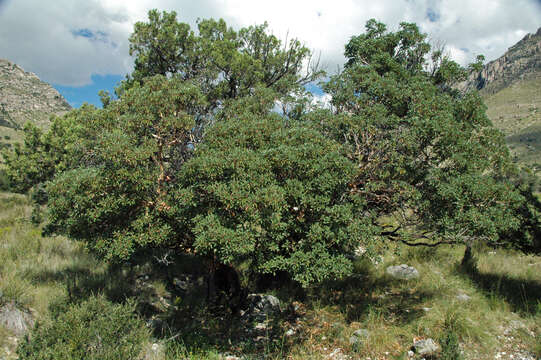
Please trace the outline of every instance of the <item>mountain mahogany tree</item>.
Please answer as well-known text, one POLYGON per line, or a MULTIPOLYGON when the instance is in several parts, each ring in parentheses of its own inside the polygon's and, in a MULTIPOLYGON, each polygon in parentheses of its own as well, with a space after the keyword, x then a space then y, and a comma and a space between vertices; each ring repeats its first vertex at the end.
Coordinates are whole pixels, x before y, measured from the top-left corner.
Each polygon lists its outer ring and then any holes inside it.
MULTIPOLYGON (((414 24, 402 23, 398 32, 387 32, 384 24, 371 19, 367 24, 365 33, 351 38, 346 47, 347 62, 344 71, 332 78, 323 87, 331 95, 334 111, 316 111, 309 116, 329 136, 342 143, 350 159, 358 165, 355 180, 350 183, 350 191, 365 202, 365 214, 369 214, 382 236, 412 245, 434 246, 445 243, 463 243, 469 245, 478 240, 484 240, 493 245, 504 245, 502 234, 509 234, 521 229, 526 211, 523 207, 526 199, 513 180, 516 175, 502 134, 492 126, 485 113, 486 108, 477 93, 458 93, 451 85, 464 78, 465 70, 439 52, 431 54, 426 38, 414 24), (393 221, 382 222, 383 215, 393 221)), ((531 249, 533 238, 529 237, 529 244, 506 237, 506 245, 531 249)))
POLYGON ((176 221, 171 210, 170 189, 176 185, 175 177, 182 164, 192 151, 190 132, 195 123, 194 117, 205 104, 205 99, 197 86, 177 78, 167 79, 160 75, 145 79, 142 86, 135 85, 123 94, 121 98, 102 110, 99 124, 88 125, 92 128, 101 125, 101 130, 93 141, 93 147, 88 149, 82 161, 72 168, 60 173, 47 185, 49 230, 64 233, 74 238, 83 239, 103 257, 113 259, 127 259, 139 249, 182 242, 184 226, 176 221))
POLYGON ((179 174, 179 185, 173 195, 177 219, 187 225, 187 232, 192 238, 194 251, 218 262, 233 265, 248 261, 251 272, 262 274, 288 273, 293 279, 305 287, 328 279, 341 278, 352 271, 351 256, 361 243, 368 248, 374 234, 373 225, 359 214, 365 204, 348 191, 348 186, 354 179, 356 165, 343 154, 341 145, 305 123, 287 119, 268 110, 260 112, 252 111, 258 108, 262 98, 258 96, 243 101, 241 108, 245 110, 217 123, 206 133, 204 142, 196 149, 193 157, 185 163, 179 174))
POLYGON ((60 120, 50 138, 33 132, 27 149, 57 150, 64 155, 43 163, 33 151, 16 155, 30 164, 46 164, 47 176, 29 182, 52 180, 47 184, 49 229, 83 240, 106 259, 129 259, 134 253, 158 247, 197 254, 215 264, 230 265, 247 264, 253 274, 285 272, 304 287, 351 273, 351 256, 360 245, 372 251, 383 237, 414 245, 434 246, 445 243, 473 243, 481 238, 493 245, 508 245, 528 250, 536 249, 535 239, 539 231, 539 207, 532 206, 527 187, 519 186, 502 134, 491 126, 480 98, 475 93, 461 94, 450 86, 466 73, 460 66, 437 53, 430 58, 430 47, 414 24, 403 24, 398 32, 386 32, 385 25, 369 20, 366 33, 353 38, 346 47, 348 62, 343 72, 331 78, 323 88, 332 95, 333 110, 297 111, 294 117, 280 115, 273 111, 277 102, 304 82, 296 63, 303 58, 301 47, 282 48, 261 26, 234 32, 221 21, 200 21, 198 36, 178 24, 174 15, 151 13, 150 24, 139 24, 131 40, 137 61, 133 78, 125 83, 118 99, 109 101, 104 109, 83 109, 60 120), (161 45, 152 39, 162 36, 175 54, 157 58, 152 47, 161 45), (204 66, 190 64, 202 57, 204 66), (200 133, 203 119, 211 119, 200 133))
MULTIPOLYGON (((282 104, 288 117, 298 117, 307 107, 306 92, 303 85, 319 78, 323 73, 312 59, 312 53, 295 38, 284 43, 269 32, 267 23, 234 30, 222 20, 207 19, 198 21, 198 33, 194 32, 189 25, 178 21, 176 13, 151 10, 148 14, 148 22, 135 23, 134 31, 130 37, 130 55, 135 56, 135 69, 116 90, 117 99, 133 86, 142 86, 147 78, 159 75, 177 81, 185 81, 198 88, 204 98, 203 106, 199 106, 196 113, 192 113, 195 124, 190 130, 193 144, 200 142, 205 127, 217 120, 216 113, 229 103, 244 97, 253 95, 257 87, 271 89, 275 100, 282 104)), ((74 164, 65 167, 65 157, 77 157, 88 152, 82 149, 73 149, 81 143, 91 147, 95 132, 112 124, 102 124, 89 118, 100 117, 107 113, 88 106, 70 112, 65 116, 54 121, 53 129, 44 134, 37 128, 29 126, 25 133, 25 144, 14 151, 4 151, 7 165, 6 173, 15 190, 24 192, 34 185, 50 180, 58 171, 78 166, 74 164), (72 134, 64 139, 64 131, 72 134), (72 135, 81 134, 77 141, 72 135), (95 130, 86 128, 96 125, 95 130)), ((105 91, 99 93, 105 109, 116 101, 105 91)))
POLYGON ((278 98, 287 98, 291 93, 304 91, 303 85, 316 80, 324 74, 318 67, 318 61, 313 60, 311 52, 297 38, 283 42, 270 33, 266 23, 235 30, 227 25, 224 20, 205 19, 198 21, 198 32, 194 32, 187 23, 178 22, 175 12, 161 12, 152 9, 148 14, 148 22, 139 22, 135 24, 134 31, 130 38, 130 55, 135 56, 135 70, 124 84, 125 88, 149 76, 160 74, 166 76, 176 75, 185 80, 190 80, 199 84, 201 90, 207 97, 208 104, 207 111, 211 113, 229 100, 251 95, 257 86, 272 89, 278 98))

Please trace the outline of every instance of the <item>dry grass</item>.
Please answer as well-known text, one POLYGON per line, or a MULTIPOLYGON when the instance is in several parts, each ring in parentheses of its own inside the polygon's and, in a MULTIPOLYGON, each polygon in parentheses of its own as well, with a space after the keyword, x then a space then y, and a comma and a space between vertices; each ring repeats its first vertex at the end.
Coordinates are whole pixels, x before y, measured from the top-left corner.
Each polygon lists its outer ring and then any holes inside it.
POLYGON ((457 335, 466 359, 492 359, 498 351, 513 349, 524 349, 535 350, 536 338, 540 334, 541 314, 541 305, 532 305, 541 300, 541 268, 536 268, 541 261, 541 257, 526 256, 506 251, 483 251, 478 254, 479 267, 475 274, 465 273, 458 267, 464 249, 456 248, 442 248, 435 250, 403 249, 402 255, 387 254, 385 262, 367 272, 367 266, 362 266, 357 278, 327 286, 327 290, 313 293, 305 326, 307 330, 302 341, 292 347, 290 357, 296 359, 309 357, 324 359, 338 348, 357 359, 405 359, 415 337, 429 337, 440 342, 451 330, 457 335), (407 263, 417 268, 421 274, 420 279, 407 282, 387 279, 383 271, 388 265, 407 263), (349 342, 349 338, 356 329, 367 329, 371 335, 359 348, 353 348, 349 342), (503 344, 500 337, 514 320, 524 325, 523 331, 515 332, 510 343, 503 344), (493 287, 487 281, 493 277, 500 278, 500 287, 493 287), (456 297, 463 293, 470 297, 470 301, 463 301, 456 297), (522 293, 516 293, 513 286, 525 289, 522 293))
POLYGON ((515 156, 518 162, 530 166, 539 174, 541 173, 541 163, 540 159, 541 151, 541 90, 541 75, 518 81, 512 85, 494 94, 484 94, 484 99, 488 108, 487 114, 493 122, 495 126, 502 130, 507 137, 507 142, 510 148, 512 155, 515 156))
MULTIPOLYGON (((87 254, 81 244, 62 237, 41 237, 41 229, 30 223, 31 206, 25 196, 0 192, 0 260, 0 290, 3 295, 0 299, 0 303, 13 302, 19 306, 30 310, 37 319, 41 319, 47 316, 48 308, 51 302, 67 296, 65 282, 67 270, 83 266, 98 272, 101 266, 87 254)), ((8 353, 13 354, 15 349, 14 336, 0 326, 0 358, 8 353)))
MULTIPOLYGON (((202 328, 195 328, 172 340, 167 340, 172 334, 159 335, 155 341, 165 344, 164 351, 154 359, 219 359, 220 353, 252 354, 246 358, 286 359, 328 359, 330 354, 339 352, 355 359, 405 359, 414 337, 429 337, 439 342, 451 332, 457 336, 465 359, 492 359, 497 352, 518 349, 541 351, 538 344, 541 334, 541 258, 503 250, 477 249, 477 269, 463 271, 459 265, 464 249, 459 247, 442 247, 434 249, 392 247, 382 255, 382 262, 376 265, 364 258, 355 263, 355 274, 347 279, 331 282, 306 291, 303 297, 296 296, 292 290, 277 289, 276 293, 286 303, 295 299, 301 302, 304 315, 295 320, 286 316, 277 324, 281 329, 274 340, 262 347, 231 338, 215 347, 221 333, 207 329, 225 329, 218 319, 208 318, 202 328), (403 263, 416 267, 421 275, 419 279, 405 282, 391 279, 384 273, 387 266, 403 263), (349 339, 357 329, 367 329, 370 335, 360 346, 351 346, 349 339), (285 332, 292 327, 296 329, 294 336, 285 336, 285 332), (471 298, 465 302, 456 297, 464 293, 471 298), (510 328, 511 323, 521 323, 520 328, 510 328), (505 330, 513 339, 504 336, 505 330)), ((102 264, 86 253, 82 244, 60 237, 41 237, 41 229, 29 223, 31 209, 25 196, 0 193, 0 268, 0 289, 4 294, 1 301, 13 301, 31 310, 38 319, 46 317, 51 304, 72 296, 83 298, 94 291, 106 293, 109 298, 128 296, 121 276, 115 280, 102 264)), ((0 358, 16 348, 11 334, 0 326, 0 358)), ((170 289, 162 276, 148 279, 155 297, 166 296, 170 289)), ((172 318, 172 324, 183 324, 190 312, 172 318)), ((182 298, 183 303, 201 303, 200 293, 197 299, 182 298)), ((191 267, 198 265, 185 263, 191 267)))

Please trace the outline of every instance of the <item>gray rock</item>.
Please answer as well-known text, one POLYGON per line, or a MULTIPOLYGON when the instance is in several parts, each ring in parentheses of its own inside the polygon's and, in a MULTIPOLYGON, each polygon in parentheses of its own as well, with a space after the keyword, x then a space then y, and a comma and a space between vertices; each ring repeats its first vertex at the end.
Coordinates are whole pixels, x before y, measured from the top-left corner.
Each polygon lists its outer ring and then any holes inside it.
POLYGON ((415 279, 419 277, 419 272, 413 267, 409 266, 406 264, 400 264, 402 265, 394 266, 390 266, 386 269, 386 273, 390 276, 396 279, 407 280, 415 279))
POLYGON ((348 360, 349 358, 349 356, 345 355, 342 350, 341 348, 336 348, 329 354, 327 358, 330 360, 348 360))
POLYGON ((164 359, 165 355, 165 348, 163 344, 159 343, 151 343, 153 344, 148 344, 144 349, 141 360, 159 360, 164 359))
POLYGON ((360 346, 363 342, 369 338, 369 331, 365 329, 357 329, 352 335, 349 339, 350 346, 351 345, 356 346, 360 346))
POLYGON ((30 328, 34 325, 34 321, 32 316, 29 312, 21 310, 12 303, 8 303, 0 308, 0 324, 10 331, 14 333, 18 336, 24 335, 27 331, 30 328))
POLYGON ((456 299, 463 302, 467 302, 471 300, 471 297, 466 294, 462 293, 456 296, 456 299))
POLYGON ((254 317, 258 319, 263 320, 274 315, 275 314, 280 312, 280 303, 279 299, 274 296, 265 294, 251 294, 247 296, 248 305, 249 303, 248 309, 243 316, 246 317, 254 317))
POLYGON ((173 280, 173 284, 175 288, 183 292, 187 292, 191 290, 195 285, 195 283, 192 277, 188 275, 184 275, 186 276, 182 276, 179 278, 175 277, 173 280))
POLYGON ((439 351, 439 346, 435 343, 433 339, 429 338, 425 339, 418 340, 414 342, 413 347, 416 353, 420 355, 427 355, 429 356, 434 354, 439 351))

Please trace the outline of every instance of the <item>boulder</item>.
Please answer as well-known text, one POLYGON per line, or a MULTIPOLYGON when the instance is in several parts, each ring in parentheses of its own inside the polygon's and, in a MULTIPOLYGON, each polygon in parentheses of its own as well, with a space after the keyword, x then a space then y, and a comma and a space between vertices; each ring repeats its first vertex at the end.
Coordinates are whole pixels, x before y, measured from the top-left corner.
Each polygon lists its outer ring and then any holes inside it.
POLYGON ((421 339, 414 341, 413 346, 413 348, 417 354, 424 356, 431 356, 435 354, 435 353, 439 351, 439 346, 435 343, 433 339, 429 338, 425 339, 421 339))
POLYGON ((243 314, 243 317, 249 317, 257 319, 263 321, 275 314, 280 312, 280 303, 279 299, 272 295, 264 294, 251 294, 247 296, 248 308, 243 314))
POLYGON ((0 324, 10 331, 12 331, 15 335, 20 336, 24 335, 27 331, 30 328, 34 325, 34 321, 32 315, 28 312, 20 309, 16 307, 14 303, 10 302, 1 307, 0 308, 0 324))
POLYGON ((471 300, 471 297, 466 294, 462 293, 461 293, 456 296, 456 299, 462 302, 467 302, 471 300))
POLYGON ((406 264, 400 264, 402 265, 394 266, 390 266, 386 269, 386 273, 390 276, 396 279, 404 280, 408 280, 415 279, 419 277, 419 272, 415 268, 410 266, 406 264))
POLYGON ((369 338, 369 334, 368 330, 364 329, 357 329, 352 335, 349 340, 350 345, 357 347, 361 346, 363 342, 369 338))

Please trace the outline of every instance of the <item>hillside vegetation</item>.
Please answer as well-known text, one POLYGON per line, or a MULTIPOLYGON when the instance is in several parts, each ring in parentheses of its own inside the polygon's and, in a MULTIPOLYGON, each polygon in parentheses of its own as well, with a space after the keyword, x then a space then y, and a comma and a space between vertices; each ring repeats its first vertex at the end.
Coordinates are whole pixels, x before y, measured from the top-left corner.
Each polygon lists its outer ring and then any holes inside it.
POLYGON ((540 145, 541 139, 539 131, 541 124, 541 27, 536 34, 528 34, 499 58, 485 65, 480 72, 473 72, 467 81, 461 84, 461 88, 475 88, 479 89, 488 108, 487 114, 495 125, 506 134, 506 141, 517 163, 529 166, 539 175, 541 169, 540 165, 541 151, 540 145))
POLYGON ((517 161, 527 165, 539 175, 541 168, 541 72, 538 76, 527 80, 520 80, 494 94, 484 96, 485 103, 488 107, 487 114, 491 119, 496 127, 502 130, 506 136, 506 141, 511 151, 511 154, 516 157, 517 161))
MULTIPOLYGON (((1 212, 0 319, 6 356, 27 359, 316 359, 521 359, 532 360, 540 353, 541 286, 538 269, 541 250, 541 202, 535 194, 535 177, 514 164, 501 131, 493 127, 478 91, 459 91, 455 85, 466 79, 469 71, 430 46, 416 24, 402 23, 395 32, 373 19, 366 23, 365 32, 351 38, 345 45, 346 65, 320 86, 331 96, 330 108, 315 104, 304 86, 325 76, 307 48, 296 38, 285 44, 269 32, 267 23, 233 30, 222 20, 198 20, 196 30, 177 20, 176 13, 151 10, 147 22, 137 22, 129 40, 136 67, 116 89, 117 98, 102 92, 103 109, 88 104, 55 118, 46 129, 31 123, 24 125, 22 142, 4 150, 3 188, 23 195, 3 193, 1 212)), ((468 70, 481 68, 481 57, 468 70)))
MULTIPOLYGON (((221 354, 234 354, 248 358, 288 359, 337 359, 337 353, 355 359, 406 359, 414 338, 427 337, 436 339, 443 347, 442 359, 488 359, 500 354, 500 358, 507 359, 513 354, 541 353, 541 258, 504 250, 476 252, 477 269, 472 272, 463 271, 460 266, 463 248, 418 249, 400 246, 388 249, 376 263, 362 258, 356 262, 354 273, 346 279, 307 291, 300 300, 293 289, 280 286, 271 292, 282 301, 283 314, 259 340, 242 332, 248 325, 235 318, 221 318, 202 301, 200 293, 194 290, 189 294, 176 287, 158 268, 125 266, 115 270, 86 253, 81 243, 61 237, 42 237, 40 228, 31 223, 32 206, 26 197, 2 192, 0 207, 0 255, 3 259, 0 271, 1 306, 13 302, 20 308, 28 310, 45 328, 71 304, 77 304, 94 294, 101 294, 108 302, 124 304, 130 299, 135 302, 135 314, 150 321, 162 320, 162 326, 151 336, 137 336, 140 359, 219 359, 221 354), (407 281, 393 280, 385 274, 386 266, 405 263, 415 266, 420 272, 420 279, 407 281), (366 329, 370 336, 358 345, 349 342, 357 329, 366 329), (148 306, 155 307, 150 317, 148 306), (295 313, 289 312, 289 306, 297 309, 295 313), (293 328, 294 334, 285 333, 293 328)), ((16 359, 16 345, 23 340, 0 325, 0 357, 16 359)), ((175 269, 175 276, 203 274, 205 270, 193 263, 188 267, 175 269)), ((95 336, 108 334, 106 327, 89 336, 88 343, 94 342, 95 336)), ((74 332, 67 330, 68 339, 76 336, 74 332)), ((113 317, 113 309, 101 309, 113 317)), ((91 308, 77 308, 88 312, 86 316, 91 314, 91 308)), ((141 323, 139 330, 143 332, 148 328, 141 323)))

